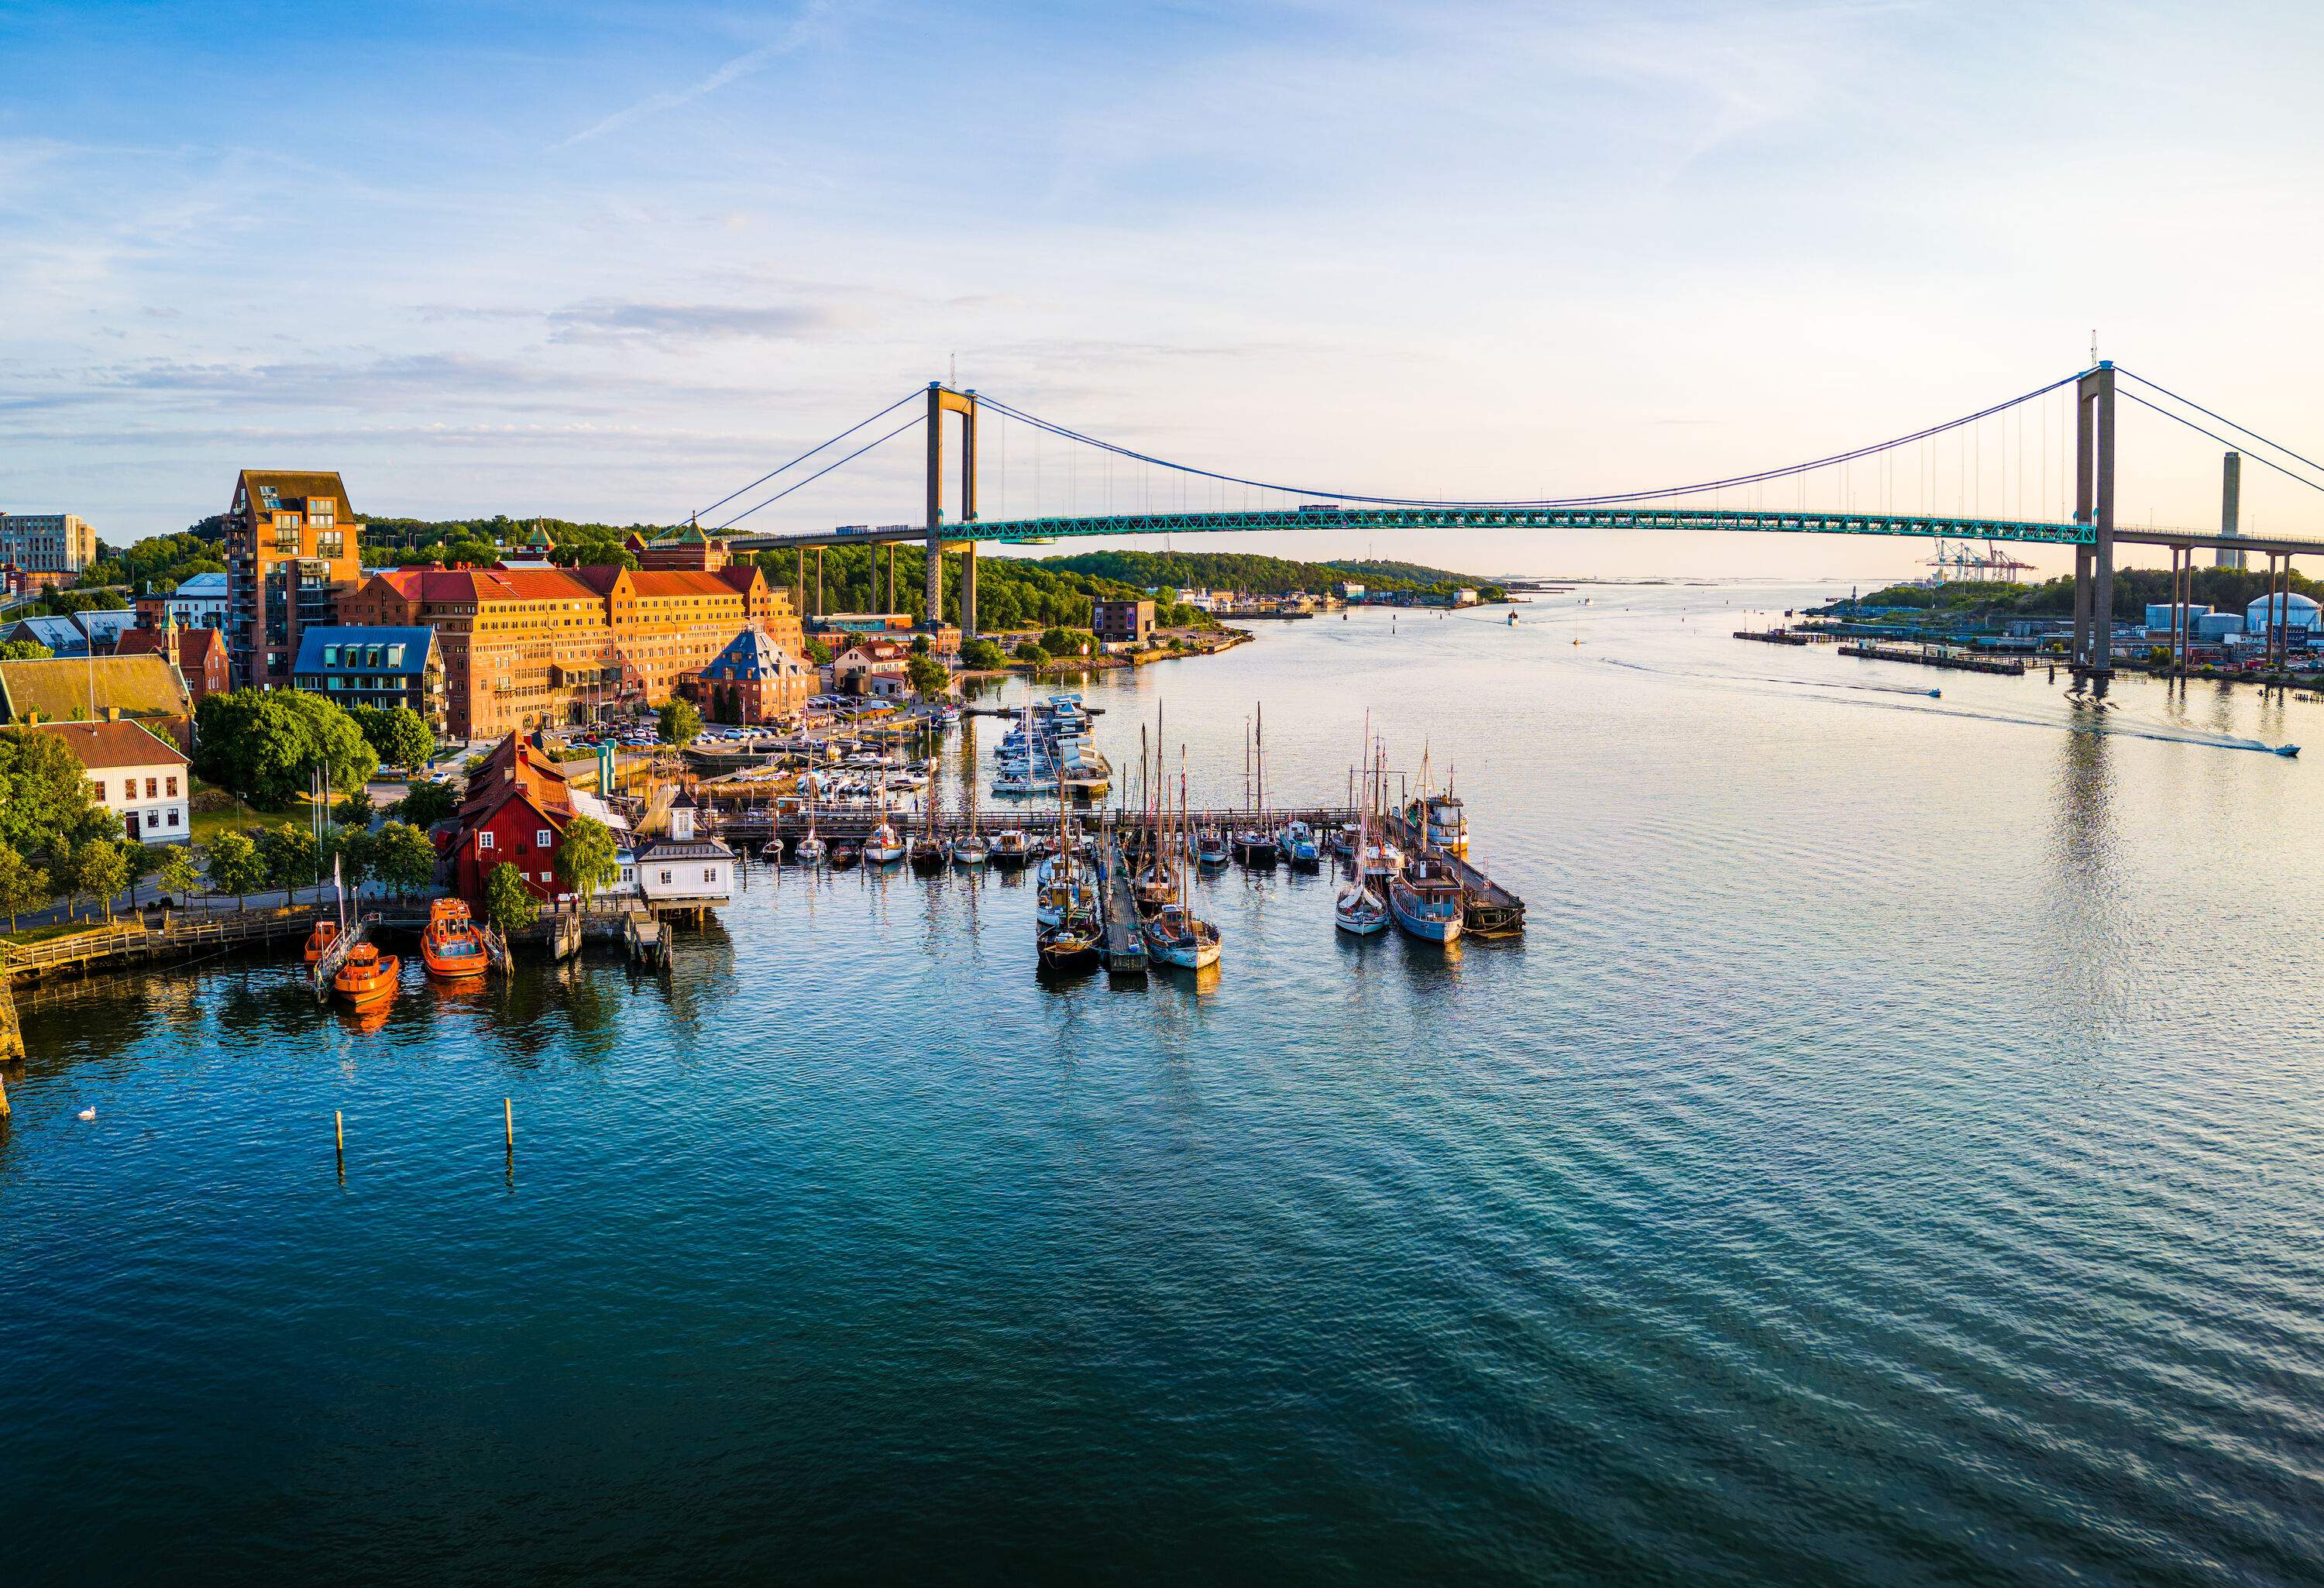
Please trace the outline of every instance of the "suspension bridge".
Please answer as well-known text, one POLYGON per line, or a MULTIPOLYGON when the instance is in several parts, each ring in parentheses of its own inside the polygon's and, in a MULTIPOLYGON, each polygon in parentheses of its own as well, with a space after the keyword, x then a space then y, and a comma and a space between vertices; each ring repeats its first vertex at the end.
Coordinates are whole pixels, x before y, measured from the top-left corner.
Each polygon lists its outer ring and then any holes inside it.
POLYGON ((944 559, 958 558, 957 623, 965 633, 976 632, 976 563, 979 546, 1036 544, 1079 538, 1274 531, 1612 529, 1887 536, 2072 547, 2076 600, 2070 661, 2077 675, 2102 679, 2112 669, 2116 546, 2157 546, 2171 553, 2174 653, 2183 661, 2195 557, 2205 550, 2238 568, 2252 554, 2268 559, 2268 592, 2288 603, 2292 558, 2324 554, 2324 540, 2244 534, 2236 514, 2237 452, 2231 451, 2218 531, 2127 526, 2116 522, 2116 417, 2121 402, 2139 404, 2321 492, 2324 466, 2107 360, 2027 392, 1908 434, 1782 467, 1678 485, 1576 497, 1480 501, 1382 496, 1236 475, 1155 456, 1047 420, 987 394, 933 382, 696 512, 694 522, 733 510, 708 529, 739 551, 793 550, 798 604, 805 610, 807 554, 831 546, 888 546, 890 605, 896 596, 895 545, 924 547, 927 622, 944 622, 944 559), (752 515, 917 429, 923 432, 925 509, 916 522, 779 533, 742 527, 752 515), (980 426, 1001 425, 1001 480, 1014 506, 1006 441, 1012 428, 1031 433, 1035 512, 983 517, 979 506, 988 460, 980 455, 980 426), (909 409, 899 423, 777 486, 776 483, 909 409), (957 486, 947 512, 947 429, 959 435, 957 486), (1103 506, 1093 512, 1081 499, 1098 491, 1098 470, 1083 476, 1082 458, 1102 459, 1103 506), (2039 463, 2033 463, 2028 416, 2039 419, 2039 463), (1808 503, 1809 482, 1840 503, 1808 503), (1061 510, 1047 507, 1049 492, 1065 498, 1061 510), (1118 484, 1133 500, 1117 507, 1118 484))

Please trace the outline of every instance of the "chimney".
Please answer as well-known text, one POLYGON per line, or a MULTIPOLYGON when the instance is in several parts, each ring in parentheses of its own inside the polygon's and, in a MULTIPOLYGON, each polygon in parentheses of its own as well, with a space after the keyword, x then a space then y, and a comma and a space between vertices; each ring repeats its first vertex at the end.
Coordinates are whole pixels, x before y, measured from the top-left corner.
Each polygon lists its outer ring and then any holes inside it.
MULTIPOLYGON (((2240 455, 2231 450, 2224 455, 2220 534, 2224 537, 2239 536, 2240 455)), ((2245 568, 2246 552, 2221 548, 2215 553, 2215 567, 2239 570, 2245 568)))

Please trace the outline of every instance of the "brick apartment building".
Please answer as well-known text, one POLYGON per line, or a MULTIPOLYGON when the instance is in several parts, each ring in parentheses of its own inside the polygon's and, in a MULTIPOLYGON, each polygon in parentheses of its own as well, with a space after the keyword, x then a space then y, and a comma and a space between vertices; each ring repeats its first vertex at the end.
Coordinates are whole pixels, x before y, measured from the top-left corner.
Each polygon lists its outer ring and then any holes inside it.
POLYGON ((747 625, 757 624, 794 658, 804 653, 804 639, 787 595, 770 586, 756 566, 732 565, 724 543, 682 531, 648 545, 642 568, 517 567, 381 569, 338 601, 342 623, 433 627, 445 671, 447 726, 452 736, 472 739, 611 716, 665 700, 696 677, 747 625))
POLYGON ((309 624, 334 623, 337 596, 360 578, 359 545, 364 525, 356 520, 338 473, 244 470, 238 475, 227 525, 228 587, 226 629, 234 680, 237 687, 289 688, 302 628, 309 624))

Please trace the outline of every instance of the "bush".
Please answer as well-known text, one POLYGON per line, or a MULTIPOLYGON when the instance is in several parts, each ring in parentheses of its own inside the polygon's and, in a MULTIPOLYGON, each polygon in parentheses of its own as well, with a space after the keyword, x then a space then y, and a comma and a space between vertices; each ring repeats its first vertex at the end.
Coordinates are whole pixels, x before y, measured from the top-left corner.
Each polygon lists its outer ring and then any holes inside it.
POLYGON ((964 668, 983 670, 999 669, 1006 665, 1007 655, 995 642, 980 637, 968 640, 961 646, 960 660, 964 668))
POLYGON ((689 701, 674 697, 658 710, 659 737, 662 743, 674 745, 689 744, 702 732, 703 721, 700 713, 689 701))
POLYGON ((423 831, 452 815, 457 808, 459 798, 448 784, 420 780, 410 785, 404 797, 392 808, 396 819, 423 831))
POLYGON ((204 699, 196 717, 197 775, 226 788, 255 804, 279 808, 307 791, 310 776, 319 767, 332 789, 346 793, 360 789, 377 769, 380 758, 348 713, 322 697, 297 691, 245 689, 204 699))
POLYGON ((1013 654, 1019 660, 1038 665, 1048 660, 1048 655, 1039 643, 1026 641, 1017 646, 1013 654))

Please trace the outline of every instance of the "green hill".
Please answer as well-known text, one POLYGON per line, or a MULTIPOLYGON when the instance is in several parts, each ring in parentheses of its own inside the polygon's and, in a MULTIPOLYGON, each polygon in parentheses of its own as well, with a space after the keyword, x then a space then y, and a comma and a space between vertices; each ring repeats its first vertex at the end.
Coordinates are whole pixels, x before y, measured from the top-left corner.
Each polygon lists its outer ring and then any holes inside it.
POLYGON ((1425 592, 1466 586, 1477 588, 1490 600, 1500 594, 1497 587, 1467 575, 1407 562, 1387 560, 1301 561, 1249 553, 1160 552, 1108 550, 1043 559, 1042 567, 1092 576, 1137 587, 1232 589, 1264 595, 1286 595, 1298 590, 1319 595, 1351 578, 1374 590, 1425 592))

